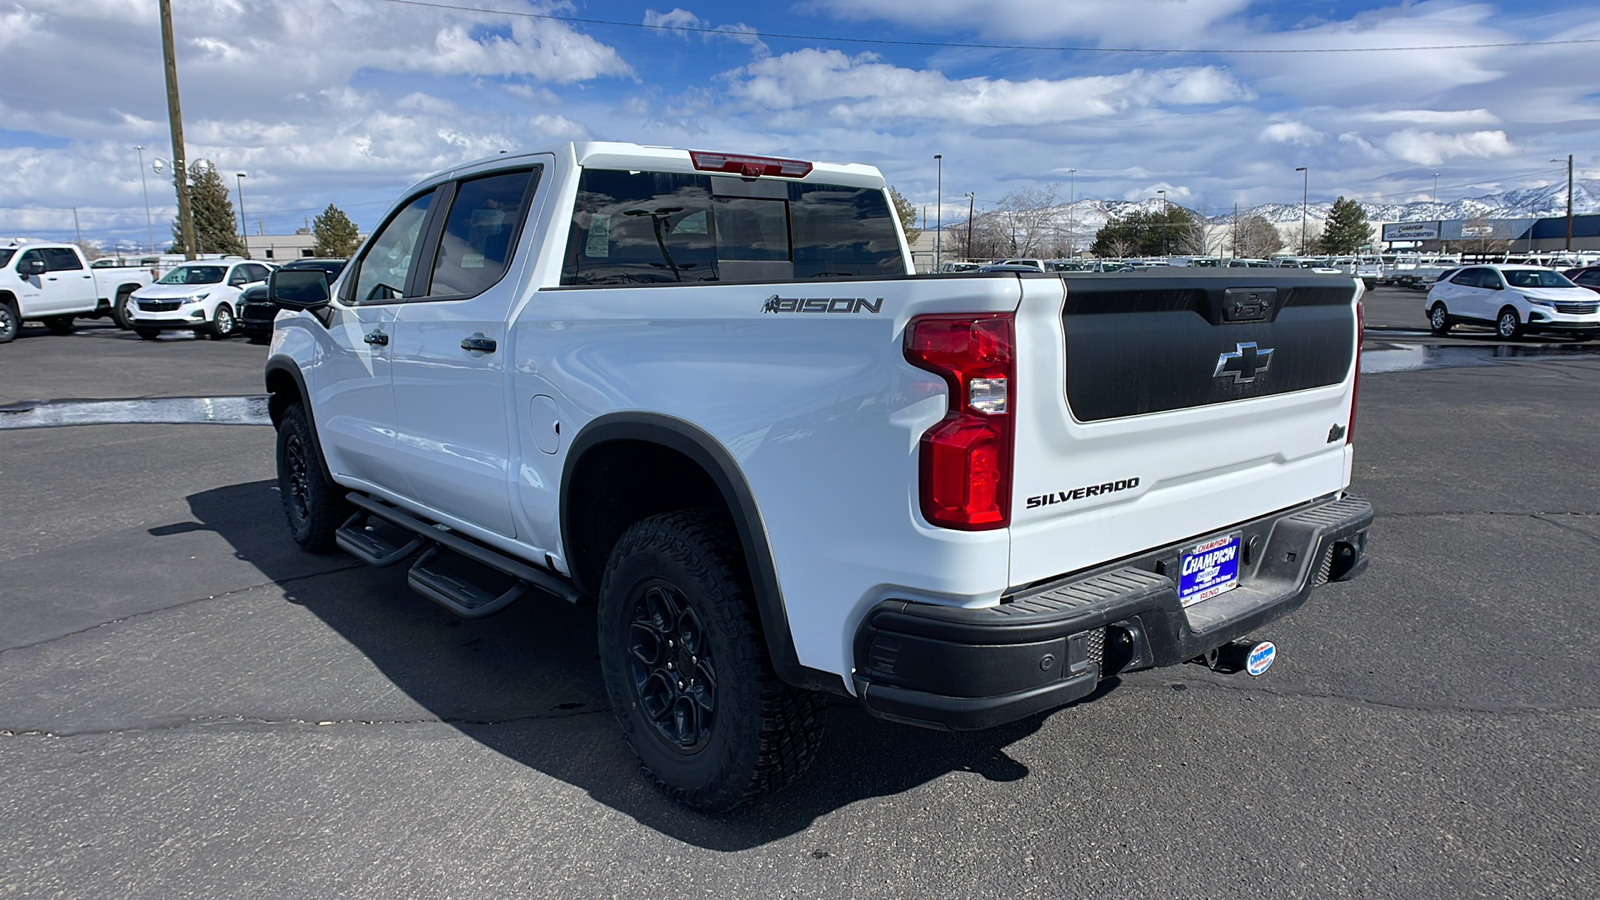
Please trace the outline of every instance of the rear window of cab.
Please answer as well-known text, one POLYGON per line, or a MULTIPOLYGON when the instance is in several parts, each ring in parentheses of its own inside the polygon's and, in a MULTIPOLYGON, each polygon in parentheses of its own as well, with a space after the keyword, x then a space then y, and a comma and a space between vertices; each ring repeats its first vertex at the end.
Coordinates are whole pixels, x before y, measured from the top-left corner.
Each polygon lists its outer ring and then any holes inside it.
POLYGON ((882 190, 729 176, 585 169, 581 177, 560 281, 565 286, 780 281, 826 278, 880 278, 906 274, 891 209, 882 190))

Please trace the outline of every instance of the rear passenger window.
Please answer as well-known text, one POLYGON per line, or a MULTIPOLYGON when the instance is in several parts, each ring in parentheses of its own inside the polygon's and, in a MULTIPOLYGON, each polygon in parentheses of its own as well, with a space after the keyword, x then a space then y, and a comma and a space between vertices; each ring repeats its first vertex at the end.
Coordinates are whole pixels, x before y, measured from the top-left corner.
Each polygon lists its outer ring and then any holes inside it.
POLYGON ((906 274, 890 209, 882 190, 762 179, 747 181, 739 177, 585 169, 581 179, 560 281, 565 285, 603 285, 659 283, 781 281, 829 277, 878 278, 906 274))
POLYGON ((461 182, 457 189, 435 253, 429 296, 474 296, 483 292, 502 278, 508 266, 528 201, 536 186, 540 169, 502 173, 461 182))
POLYGON ((1481 286, 1479 277, 1482 270, 1476 269, 1465 269, 1460 272, 1450 279, 1452 283, 1463 286, 1477 287, 1481 286))

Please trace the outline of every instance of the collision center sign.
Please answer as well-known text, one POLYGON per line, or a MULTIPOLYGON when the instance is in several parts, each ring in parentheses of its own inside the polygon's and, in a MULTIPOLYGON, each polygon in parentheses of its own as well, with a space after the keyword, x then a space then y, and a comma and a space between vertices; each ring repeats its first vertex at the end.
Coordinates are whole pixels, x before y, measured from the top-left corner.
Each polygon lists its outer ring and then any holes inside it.
POLYGON ((1440 233, 1439 222, 1426 222, 1424 223, 1401 223, 1385 224, 1382 229, 1382 241, 1411 241, 1434 240, 1438 239, 1440 233))

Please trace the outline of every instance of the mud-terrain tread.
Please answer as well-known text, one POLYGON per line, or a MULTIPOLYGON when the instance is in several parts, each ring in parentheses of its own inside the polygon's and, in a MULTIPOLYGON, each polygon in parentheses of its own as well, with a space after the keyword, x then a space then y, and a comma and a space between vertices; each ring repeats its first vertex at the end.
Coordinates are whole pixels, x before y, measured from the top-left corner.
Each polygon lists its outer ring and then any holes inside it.
POLYGON ((805 772, 821 747, 824 703, 819 695, 782 683, 768 658, 738 540, 725 518, 709 510, 683 510, 650 517, 631 526, 615 544, 600 590, 602 661, 612 705, 626 738, 647 776, 671 799, 702 812, 721 813, 749 803, 789 784, 805 772), (613 598, 613 592, 627 588, 613 584, 621 563, 634 554, 659 554, 683 567, 704 590, 684 590, 709 631, 720 632, 723 639, 717 648, 718 690, 716 730, 731 727, 743 744, 729 747, 714 776, 695 789, 667 783, 651 766, 636 742, 657 740, 653 734, 639 732, 629 715, 634 698, 631 688, 613 678, 605 644, 616 616, 629 613, 618 609, 626 598, 613 598), (753 687, 755 702, 748 710, 729 705, 736 683, 753 687))

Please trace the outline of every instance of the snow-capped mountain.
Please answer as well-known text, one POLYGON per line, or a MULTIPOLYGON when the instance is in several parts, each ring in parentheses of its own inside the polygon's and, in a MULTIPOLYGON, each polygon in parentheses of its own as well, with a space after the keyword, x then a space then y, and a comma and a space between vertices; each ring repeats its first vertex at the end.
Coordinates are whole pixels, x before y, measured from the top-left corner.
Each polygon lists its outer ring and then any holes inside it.
MULTIPOLYGON (((1409 222, 1490 218, 1560 217, 1566 214, 1566 186, 1564 182, 1549 186, 1511 191, 1438 203, 1419 201, 1401 204, 1360 202, 1370 222, 1409 222)), ((1057 230, 1069 229, 1077 235, 1091 235, 1109 221, 1121 218, 1135 211, 1156 212, 1162 209, 1163 200, 1156 198, 1134 201, 1105 200, 1082 198, 1071 204, 1062 204, 1054 208, 1049 218, 1057 230)), ((1279 225, 1298 224, 1302 214, 1300 203, 1270 203, 1239 210, 1239 216, 1257 215, 1279 225)), ((1580 215, 1600 212, 1600 180, 1576 180, 1573 187, 1573 212, 1580 215)), ((1232 208, 1225 210, 1191 210, 1214 225, 1232 221, 1232 208)), ((1308 204, 1306 216, 1321 223, 1330 212, 1331 202, 1308 204)), ((978 213, 978 221, 996 213, 978 213)), ((946 223, 947 227, 956 228, 961 220, 946 223)))

